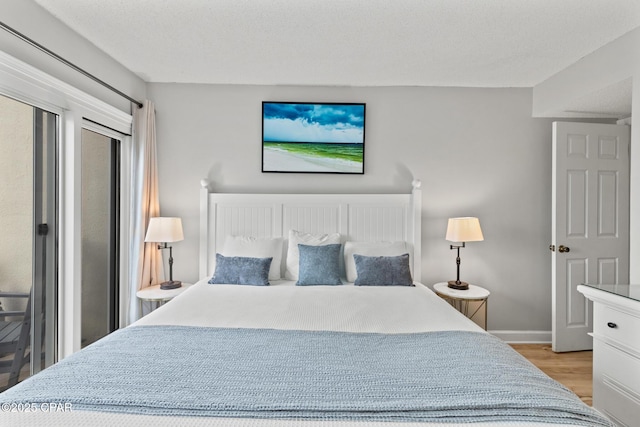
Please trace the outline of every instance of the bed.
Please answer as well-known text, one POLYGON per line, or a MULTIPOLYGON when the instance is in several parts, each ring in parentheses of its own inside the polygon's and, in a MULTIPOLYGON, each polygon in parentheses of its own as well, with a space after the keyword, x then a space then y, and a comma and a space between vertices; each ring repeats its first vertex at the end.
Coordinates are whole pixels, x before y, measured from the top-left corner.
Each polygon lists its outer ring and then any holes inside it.
POLYGON ((340 427, 381 426, 485 426, 612 425, 604 417, 581 402, 574 394, 542 373, 505 344, 477 326, 420 283, 422 189, 417 181, 409 194, 336 194, 332 195, 252 194, 212 194, 204 181, 200 198, 200 276, 202 280, 168 303, 128 327, 111 334, 0 395, 1 419, 14 426, 108 426, 115 425, 269 427, 273 426, 340 427))

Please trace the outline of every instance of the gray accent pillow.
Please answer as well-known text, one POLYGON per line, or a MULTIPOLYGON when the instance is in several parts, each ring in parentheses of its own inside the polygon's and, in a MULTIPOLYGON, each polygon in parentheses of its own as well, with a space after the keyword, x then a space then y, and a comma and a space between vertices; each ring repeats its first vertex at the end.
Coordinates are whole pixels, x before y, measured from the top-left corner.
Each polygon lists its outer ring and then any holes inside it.
POLYGON ((297 285, 342 285, 339 263, 340 259, 341 244, 331 244, 319 246, 314 246, 298 244, 299 254, 299 271, 297 285))
POLYGON ((356 254, 353 255, 357 273, 357 277, 354 284, 360 286, 414 286, 409 266, 409 253, 397 256, 367 256, 356 254))
POLYGON ((228 284, 249 285, 266 286, 270 285, 269 280, 269 272, 272 258, 233 257, 226 257, 218 253, 216 255, 216 265, 214 274, 208 283, 213 284, 228 284))

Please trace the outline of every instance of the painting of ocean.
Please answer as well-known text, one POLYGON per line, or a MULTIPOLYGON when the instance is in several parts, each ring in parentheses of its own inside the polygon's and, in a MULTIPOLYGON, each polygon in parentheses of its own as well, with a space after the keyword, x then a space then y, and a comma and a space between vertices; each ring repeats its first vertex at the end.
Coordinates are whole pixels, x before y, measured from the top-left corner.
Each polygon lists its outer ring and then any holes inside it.
POLYGON ((364 174, 364 138, 365 104, 336 104, 263 102, 263 145, 262 168, 263 172, 338 173, 356 174, 364 174))

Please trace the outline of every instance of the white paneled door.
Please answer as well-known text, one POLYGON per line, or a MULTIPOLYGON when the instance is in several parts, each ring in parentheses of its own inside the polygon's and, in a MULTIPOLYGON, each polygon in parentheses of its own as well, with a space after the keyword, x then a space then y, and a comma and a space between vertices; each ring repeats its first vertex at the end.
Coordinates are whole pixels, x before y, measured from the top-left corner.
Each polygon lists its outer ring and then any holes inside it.
POLYGON ((552 239, 550 248, 552 256, 552 350, 558 352, 592 349, 592 339, 588 334, 592 329, 592 309, 589 301, 577 291, 577 286, 583 283, 626 283, 629 279, 629 152, 630 130, 629 126, 568 122, 553 122, 552 239))

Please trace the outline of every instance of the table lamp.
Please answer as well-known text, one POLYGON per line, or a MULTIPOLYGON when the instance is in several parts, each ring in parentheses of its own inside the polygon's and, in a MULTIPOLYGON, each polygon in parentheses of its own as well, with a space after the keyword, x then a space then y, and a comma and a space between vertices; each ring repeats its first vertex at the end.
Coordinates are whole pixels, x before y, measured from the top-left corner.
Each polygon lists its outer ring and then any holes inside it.
POLYGON ((484 240, 482 232, 478 218, 474 217, 449 218, 446 234, 446 240, 448 241, 461 243, 461 245, 450 245, 450 250, 457 249, 457 255, 456 259, 457 269, 457 277, 455 281, 448 281, 448 287, 455 289, 465 290, 468 289, 468 283, 460 281, 460 248, 465 246, 465 242, 480 241, 484 240))
POLYGON ((160 289, 167 290, 181 287, 181 281, 173 281, 172 272, 173 261, 172 252, 172 247, 167 245, 167 243, 184 240, 181 218, 173 217, 152 217, 150 220, 145 238, 145 242, 165 243, 162 245, 158 244, 157 248, 160 250, 169 248, 169 280, 160 284, 160 289))

